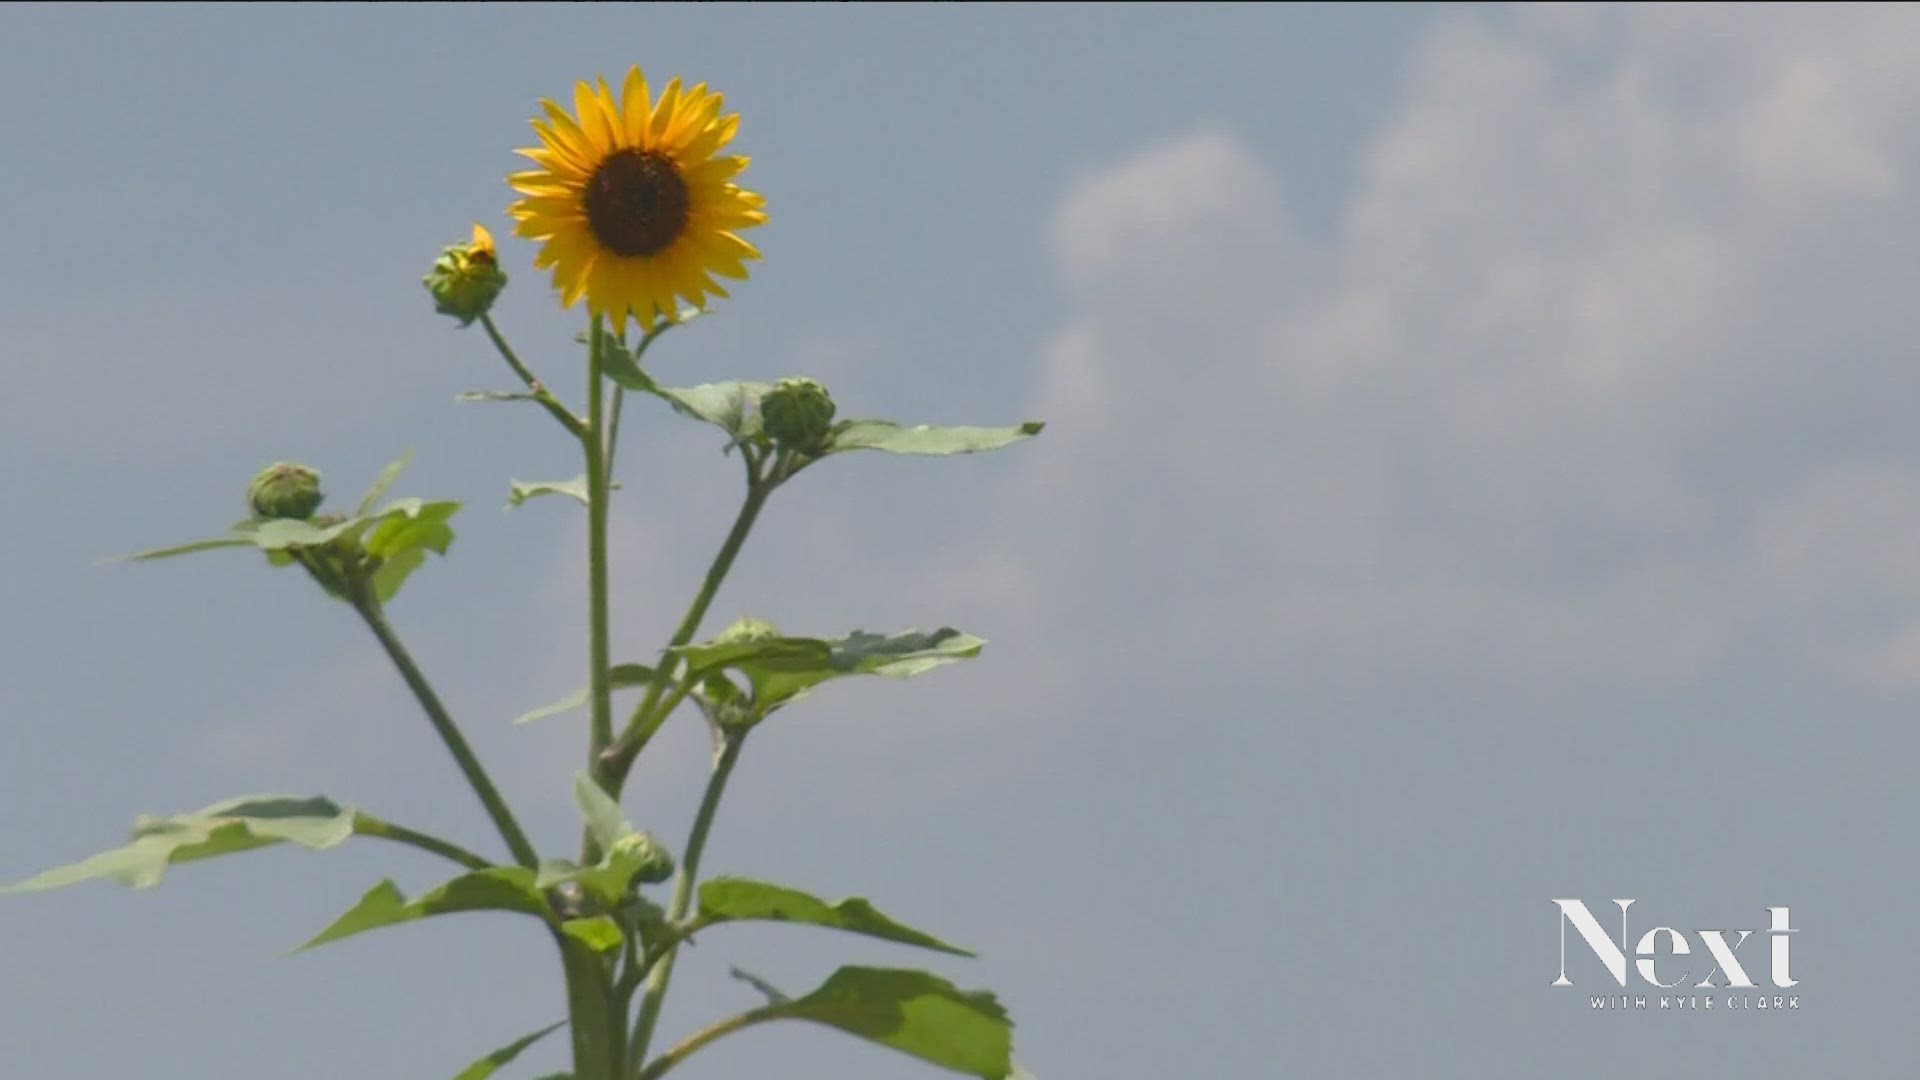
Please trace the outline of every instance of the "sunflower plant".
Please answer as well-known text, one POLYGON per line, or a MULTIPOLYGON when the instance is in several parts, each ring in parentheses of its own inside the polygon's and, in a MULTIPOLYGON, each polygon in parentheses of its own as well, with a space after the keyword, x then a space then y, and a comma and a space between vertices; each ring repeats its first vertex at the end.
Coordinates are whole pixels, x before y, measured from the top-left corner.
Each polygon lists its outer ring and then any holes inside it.
POLYGON ((604 79, 576 84, 572 111, 548 100, 533 125, 540 145, 519 151, 538 168, 509 176, 516 235, 540 243, 534 266, 550 270, 563 309, 586 303, 584 411, 561 401, 517 354, 489 313, 508 280, 492 235, 482 226, 441 253, 424 282, 439 312, 480 328, 521 385, 512 391, 467 392, 460 399, 534 403, 580 447, 584 471, 571 481, 511 484, 510 505, 549 494, 578 500, 587 509, 588 647, 585 689, 520 721, 586 708, 586 767, 571 779, 582 830, 570 858, 537 848, 385 614, 409 577, 451 544, 458 501, 387 497, 406 460, 390 465, 348 515, 323 513, 320 472, 297 462, 271 464, 247 488, 247 517, 215 537, 131 556, 144 561, 221 548, 257 549, 271 567, 296 568, 364 623, 411 692, 487 815, 507 856, 400 825, 322 796, 253 795, 168 817, 141 817, 126 845, 9 887, 27 893, 102 878, 151 887, 175 864, 285 843, 323 850, 360 836, 390 841, 457 865, 457 875, 411 898, 388 880, 377 884, 301 949, 424 918, 471 911, 505 912, 550 938, 565 978, 566 1019, 516 1039, 457 1073, 457 1080, 488 1078, 549 1032, 570 1029, 572 1070, 546 1080, 654 1080, 725 1035, 774 1020, 803 1020, 837 1029, 955 1072, 995 1080, 1018 1074, 1010 1057, 1011 1023, 992 993, 961 989, 940 975, 909 968, 841 967, 810 992, 790 995, 736 968, 734 972, 763 1001, 666 1043, 655 1032, 681 947, 732 922, 799 922, 951 955, 973 955, 856 897, 832 902, 787 884, 699 874, 728 781, 753 732, 827 681, 856 676, 912 677, 980 653, 983 640, 953 628, 821 637, 787 635, 763 619, 747 618, 706 637, 708 609, 769 499, 815 465, 852 450, 936 456, 998 449, 1037 434, 1038 422, 1000 428, 908 426, 880 419, 840 419, 828 388, 808 378, 664 386, 647 372, 646 357, 664 333, 700 315, 760 254, 741 234, 765 222, 765 199, 738 184, 749 159, 726 153, 740 121, 706 85, 671 81, 655 96, 636 66, 615 94, 604 79), (643 662, 616 662, 609 649, 608 517, 622 405, 627 394, 659 400, 674 413, 718 428, 745 475, 740 509, 670 640, 643 662), (710 773, 689 833, 676 849, 631 823, 622 802, 629 773, 658 730, 676 713, 697 713, 712 735, 710 773), (616 715, 616 690, 639 690, 637 706, 616 715))

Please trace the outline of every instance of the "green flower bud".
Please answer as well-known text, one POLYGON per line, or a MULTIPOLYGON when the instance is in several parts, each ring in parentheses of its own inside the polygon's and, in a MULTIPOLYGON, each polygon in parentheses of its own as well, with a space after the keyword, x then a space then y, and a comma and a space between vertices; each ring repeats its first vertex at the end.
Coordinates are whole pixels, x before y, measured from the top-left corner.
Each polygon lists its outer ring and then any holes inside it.
POLYGON ((446 247, 422 282, 434 298, 437 312, 458 318, 462 326, 468 325, 488 311, 507 283, 507 276, 499 267, 491 235, 484 227, 474 224, 471 242, 446 247))
POLYGON ((761 398, 760 407, 763 429, 781 448, 807 452, 817 450, 828 434, 836 407, 824 386, 814 380, 805 378, 789 378, 781 380, 761 398))
POLYGON ((777 627, 770 621, 748 616, 739 619, 715 638, 716 643, 731 643, 769 640, 780 636, 777 627))
POLYGON ((616 841, 610 854, 614 861, 632 860, 638 864, 636 879, 642 883, 653 884, 665 881, 672 877, 675 869, 675 859, 648 834, 642 830, 623 837, 616 841))
POLYGON ((310 518, 324 499, 320 486, 320 473, 297 463, 279 462, 261 471, 251 483, 248 493, 249 506, 254 514, 263 518, 289 518, 303 520, 310 518))

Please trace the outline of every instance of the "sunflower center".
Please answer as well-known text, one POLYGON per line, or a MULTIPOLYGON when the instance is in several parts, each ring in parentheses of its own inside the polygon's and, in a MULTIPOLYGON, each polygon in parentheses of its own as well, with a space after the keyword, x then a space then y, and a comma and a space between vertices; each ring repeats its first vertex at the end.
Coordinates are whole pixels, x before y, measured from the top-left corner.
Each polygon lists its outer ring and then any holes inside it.
POLYGON ((685 229, 689 218, 690 197, 687 186, 669 156, 628 147, 608 156, 588 180, 584 194, 584 206, 590 231, 602 246, 623 257, 644 257, 668 248, 685 229))

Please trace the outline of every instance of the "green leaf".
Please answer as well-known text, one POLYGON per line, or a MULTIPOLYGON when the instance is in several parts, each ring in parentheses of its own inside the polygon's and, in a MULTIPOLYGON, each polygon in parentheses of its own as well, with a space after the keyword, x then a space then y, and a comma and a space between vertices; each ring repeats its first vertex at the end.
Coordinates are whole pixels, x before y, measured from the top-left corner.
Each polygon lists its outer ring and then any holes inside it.
MULTIPOLYGON (((701 309, 689 307, 680 309, 674 319, 661 321, 647 331, 636 346, 630 349, 612 334, 603 336, 602 371, 609 379, 626 389, 649 393, 659 393, 659 386, 644 371, 641 365, 646 351, 653 341, 668 330, 705 314, 701 309)), ((591 338, 583 332, 574 339, 582 345, 590 345, 591 338)))
MULTIPOLYGON (((423 502, 417 499, 398 500, 371 517, 371 527, 362 540, 368 554, 387 559, 411 550, 428 550, 444 555, 454 535, 446 522, 462 507, 459 501, 423 502)), ((369 517, 363 515, 358 521, 368 521, 369 517)))
MULTIPOLYGON (((641 368, 635 351, 629 349, 609 334, 603 337, 603 348, 601 363, 603 373, 616 384, 630 390, 649 393, 657 392, 657 384, 641 368)), ((651 340, 652 334, 645 338, 640 351, 644 352, 644 343, 651 340)))
POLYGON ((535 886, 535 872, 525 867, 496 867, 464 874, 433 889, 412 901, 407 901, 392 880, 384 880, 366 893, 357 904, 294 952, 301 952, 368 931, 448 913, 485 910, 517 912, 551 920, 552 913, 540 891, 535 886))
POLYGON ((597 953, 605 953, 617 948, 624 942, 624 935, 618 923, 607 914, 568 920, 562 924, 562 931, 597 953))
POLYGON ((636 831, 617 804, 600 786, 584 773, 577 773, 574 786, 575 801, 587 829, 597 846, 604 851, 610 851, 620 839, 636 831))
POLYGON ((425 549, 415 548, 386 559, 372 576, 372 583, 376 596, 383 604, 392 600, 408 577, 425 562, 425 549))
POLYGON ((976 954, 890 919, 862 898, 851 898, 832 904, 795 889, 743 878, 719 877, 699 885, 697 924, 708 925, 731 921, 760 920, 795 922, 837 929, 967 957, 976 954))
MULTIPOLYGON (((516 725, 524 724, 561 714, 586 705, 589 699, 589 690, 579 690, 549 705, 537 708, 521 715, 512 722, 516 725)), ((654 670, 649 666, 629 663, 616 665, 609 669, 609 682, 612 689, 625 689, 643 686, 649 683, 654 676, 654 670)))
POLYGON ((669 402, 677 411, 720 427, 737 441, 743 441, 761 434, 758 401, 774 385, 769 382, 736 380, 681 388, 656 388, 653 392, 669 402))
POLYGON ((983 991, 962 991, 937 976, 923 971, 853 967, 840 968, 819 988, 800 999, 767 1007, 772 1016, 808 1020, 830 1026, 954 1071, 991 1080, 1005 1080, 1012 1071, 1010 1053, 1012 1024, 993 995, 983 991))
POLYGON ((547 495, 567 495, 577 500, 583 505, 590 505, 586 476, 582 475, 565 481, 540 481, 526 482, 510 479, 509 507, 518 508, 529 499, 547 495))
POLYGON ((534 1043, 566 1024, 561 1021, 522 1037, 476 1061, 454 1077, 454 1080, 485 1080, 490 1077, 501 1067, 510 1063, 534 1043))
POLYGON ((535 394, 524 391, 463 391, 455 396, 455 402, 462 403, 506 402, 519 401, 535 401, 539 400, 535 394))
POLYGON ((399 476, 410 463, 413 457, 413 451, 408 451, 384 469, 362 498, 355 512, 355 516, 364 516, 386 495, 399 476))
POLYGON ((22 893, 51 889, 102 878, 114 879, 138 889, 158 884, 171 864, 255 849, 287 840, 315 850, 333 847, 353 835, 355 812, 324 798, 263 795, 228 800, 191 813, 163 818, 144 816, 137 821, 130 844, 67 866, 50 870, 3 889, 0 893, 22 893))
POLYGON ((362 517, 346 522, 343 526, 370 523, 361 541, 368 553, 381 559, 382 563, 373 576, 373 585, 381 602, 392 600, 408 577, 423 564, 428 550, 444 556, 455 534, 446 522, 462 507, 458 501, 423 502, 417 499, 395 501, 372 518, 362 517))
POLYGON ((829 438, 826 453, 867 449, 899 454, 942 455, 994 450, 1036 435, 1044 428, 1043 422, 1031 421, 1011 427, 936 426, 922 425, 908 427, 889 421, 873 419, 852 419, 836 425, 829 438))
POLYGON ((845 637, 834 639, 779 637, 729 641, 717 640, 679 648, 693 674, 728 667, 739 669, 753 686, 756 707, 763 711, 796 699, 821 682, 848 675, 867 674, 898 678, 912 677, 939 666, 978 655, 985 641, 948 626, 932 632, 910 630, 892 634, 875 634, 857 630, 845 637))

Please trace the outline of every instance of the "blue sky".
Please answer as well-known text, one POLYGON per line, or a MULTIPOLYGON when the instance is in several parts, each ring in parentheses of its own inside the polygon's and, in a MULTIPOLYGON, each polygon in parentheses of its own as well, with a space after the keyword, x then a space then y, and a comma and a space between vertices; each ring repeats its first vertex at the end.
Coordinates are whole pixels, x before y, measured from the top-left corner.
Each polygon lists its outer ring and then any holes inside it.
MULTIPOLYGON (((711 82, 741 114, 748 184, 770 198, 764 261, 713 317, 663 340, 653 366, 671 381, 815 374, 851 414, 946 423, 1050 422, 1038 441, 977 459, 840 458, 783 492, 715 608, 715 623, 751 612, 802 634, 951 623, 990 639, 983 658, 906 684, 833 686, 756 737, 720 819, 707 867, 874 902, 983 954, 940 971, 998 992, 1017 1018, 1017 1053, 1040 1077, 1321 1076, 1904 1075, 1917 1054, 1904 1013, 1919 802, 1909 778, 1920 663, 1920 323, 1918 18, 1904 7, 300 7, 0 9, 0 112, 15 166, 0 172, 0 345, 12 391, 0 399, 1 495, 13 516, 0 665, 0 880, 110 846, 137 813, 187 810, 244 791, 324 792, 389 818, 485 844, 485 823, 374 646, 343 609, 242 556, 103 568, 98 559, 223 528, 259 465, 307 460, 344 502, 392 456, 418 451, 400 493, 466 500, 451 555, 412 581, 392 614, 543 845, 570 843, 579 718, 515 729, 509 719, 580 684, 583 515, 551 500, 504 512, 506 481, 573 475, 570 449, 535 409, 453 405, 457 391, 509 385, 481 337, 435 315, 417 281, 440 246, 502 216, 536 100, 630 65, 711 82), (1639 928, 1763 927, 1767 905, 1792 905, 1803 1009, 1785 1015, 1594 1015, 1557 974, 1556 897, 1638 898, 1639 928)), ((103 886, 0 902, 0 1075, 449 1076, 479 1052, 557 1017, 559 982, 543 940, 505 916, 440 920, 281 959, 383 876, 417 890, 440 872, 403 850, 351 844, 323 855, 279 850, 184 868, 145 894, 103 886)), ((626 426, 615 529, 616 655, 639 660, 668 632, 732 509, 737 475, 705 428, 639 408, 626 426)), ((730 963, 801 988, 841 963, 917 963, 883 945, 778 927, 718 934, 684 959, 664 1028, 677 1033, 750 1002, 730 963)), ((917 1064, 825 1031, 774 1025, 721 1045, 680 1069, 689 1080, 794 1068, 862 1080, 926 1074, 917 1064)), ((576 312, 560 313, 526 243, 507 241, 502 326, 555 387, 577 394, 576 312)), ((682 836, 704 771, 703 732, 683 716, 642 763, 627 809, 664 838, 682 836)), ((515 1075, 559 1067, 555 1045, 515 1075)))

